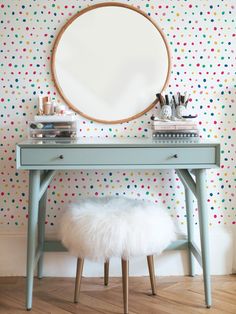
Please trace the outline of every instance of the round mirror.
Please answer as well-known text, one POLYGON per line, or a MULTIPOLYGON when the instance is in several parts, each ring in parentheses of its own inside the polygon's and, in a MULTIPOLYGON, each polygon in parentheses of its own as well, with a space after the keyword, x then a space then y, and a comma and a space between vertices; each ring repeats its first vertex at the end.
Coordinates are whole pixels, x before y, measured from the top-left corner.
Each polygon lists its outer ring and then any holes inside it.
POLYGON ((80 12, 70 19, 60 32, 54 46, 52 58, 52 71, 55 84, 60 94, 69 107, 89 119, 104 123, 118 123, 128 121, 140 116, 152 108, 156 102, 156 94, 166 88, 170 72, 170 56, 167 43, 161 30, 145 13, 133 7, 117 3, 104 3, 89 7, 80 12))

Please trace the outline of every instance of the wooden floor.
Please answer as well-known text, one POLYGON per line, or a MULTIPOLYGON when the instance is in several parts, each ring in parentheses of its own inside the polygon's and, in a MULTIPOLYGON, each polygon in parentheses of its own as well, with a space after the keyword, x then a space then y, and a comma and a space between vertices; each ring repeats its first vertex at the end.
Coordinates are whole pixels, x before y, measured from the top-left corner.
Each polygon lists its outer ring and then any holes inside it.
MULTIPOLYGON (((221 314, 226 313, 236 313, 236 276, 216 276, 212 278, 213 290, 213 307, 207 310, 204 306, 203 285, 201 277, 189 278, 191 277, 163 277, 157 278, 158 296, 150 296, 150 286, 148 278, 130 278, 129 313, 156 314, 168 313, 173 314, 217 313, 221 314)), ((73 301, 74 280, 70 278, 45 278, 41 280, 35 279, 35 288, 34 293, 33 308, 30 314, 38 314, 42 313, 59 314, 77 313, 82 314, 107 313, 123 313, 122 293, 121 278, 111 278, 108 288, 103 286, 103 280, 98 278, 83 278, 79 304, 74 304, 73 301)), ((0 278, 0 314, 10 314, 27 313, 24 308, 24 301, 25 279, 21 277, 7 277, 5 278, 0 278)))

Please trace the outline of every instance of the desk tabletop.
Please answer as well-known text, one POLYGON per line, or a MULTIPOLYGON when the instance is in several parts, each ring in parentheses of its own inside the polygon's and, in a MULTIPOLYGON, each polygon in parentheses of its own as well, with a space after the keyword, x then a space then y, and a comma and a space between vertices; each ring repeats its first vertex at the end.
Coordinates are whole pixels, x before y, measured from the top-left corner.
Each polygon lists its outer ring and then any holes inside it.
POLYGON ((79 138, 75 140, 55 140, 27 140, 22 142, 17 145, 17 169, 61 169, 111 169, 122 169, 127 168, 138 169, 173 168, 175 169, 212 168, 220 166, 220 144, 215 142, 197 139, 175 140, 155 140, 151 138, 79 138))
POLYGON ((17 144, 20 147, 26 147, 30 148, 37 147, 71 147, 104 147, 108 148, 117 147, 170 147, 191 147, 216 146, 220 146, 220 143, 215 141, 199 139, 180 139, 158 140, 150 138, 98 138, 88 138, 66 139, 51 139, 41 140, 39 139, 35 140, 31 139, 23 141, 17 144))

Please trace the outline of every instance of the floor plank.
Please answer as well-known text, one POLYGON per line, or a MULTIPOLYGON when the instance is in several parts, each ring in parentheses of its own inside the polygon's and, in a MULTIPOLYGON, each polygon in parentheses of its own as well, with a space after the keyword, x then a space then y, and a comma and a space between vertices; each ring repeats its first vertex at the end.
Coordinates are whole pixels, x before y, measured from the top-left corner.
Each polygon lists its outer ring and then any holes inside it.
MULTIPOLYGON (((158 292, 156 296, 151 295, 150 283, 147 277, 130 277, 129 314, 198 314, 203 313, 218 314, 227 313, 232 314, 236 313, 236 275, 228 276, 212 276, 213 296, 213 306, 210 310, 205 308, 204 301, 203 281, 201 276, 191 277, 157 277, 157 288, 158 292)), ((123 306, 121 278, 110 278, 109 287, 103 286, 103 278, 83 278, 79 303, 73 304, 74 283, 74 279, 70 278, 45 278, 41 280, 35 279, 33 304, 33 308, 30 314, 96 314, 116 314, 123 313, 123 306)), ((24 306, 25 298, 25 278, 19 277, 0 277, 0 314, 21 314, 26 313, 24 306)))

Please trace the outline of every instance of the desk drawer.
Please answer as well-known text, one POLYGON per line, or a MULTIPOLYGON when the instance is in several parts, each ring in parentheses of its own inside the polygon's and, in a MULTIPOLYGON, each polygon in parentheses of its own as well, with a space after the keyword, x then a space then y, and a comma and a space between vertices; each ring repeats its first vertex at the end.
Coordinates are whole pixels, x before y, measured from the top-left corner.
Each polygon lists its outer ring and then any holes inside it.
POLYGON ((54 166, 73 165, 83 166, 84 165, 130 165, 179 165, 184 164, 188 165, 195 164, 216 164, 216 156, 215 147, 207 147, 187 148, 183 147, 173 148, 117 148, 98 148, 93 148, 21 148, 21 165, 50 165, 54 166))

